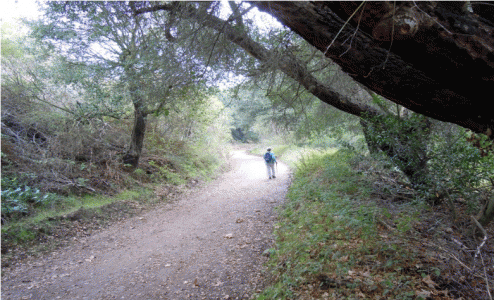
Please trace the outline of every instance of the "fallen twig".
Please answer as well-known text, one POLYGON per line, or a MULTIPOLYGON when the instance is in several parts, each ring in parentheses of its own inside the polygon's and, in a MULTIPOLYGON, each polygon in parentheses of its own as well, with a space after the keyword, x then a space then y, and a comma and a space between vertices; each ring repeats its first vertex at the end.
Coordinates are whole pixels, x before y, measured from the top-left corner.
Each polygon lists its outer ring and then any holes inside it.
POLYGON ((471 218, 477 226, 481 230, 484 235, 484 237, 481 243, 477 248, 476 254, 475 254, 474 258, 478 258, 477 257, 480 252, 480 250, 484 245, 487 240, 487 234, 485 230, 482 226, 476 219, 475 217, 471 216, 470 216, 471 218))
POLYGON ((451 240, 461 247, 461 248, 463 251, 467 251, 469 250, 468 247, 467 248, 464 244, 453 237, 451 237, 451 240))
POLYGON ((449 256, 456 260, 458 263, 471 272, 473 272, 473 270, 467 266, 467 265, 462 262, 455 256, 451 253, 448 252, 449 256))
POLYGON ((393 231, 394 231, 395 228, 394 228, 382 220, 377 220, 377 221, 388 229, 388 230, 393 231))
POLYGON ((484 273, 484 279, 486 283, 486 289, 490 300, 493 300, 492 296, 490 292, 490 289, 489 282, 485 266, 482 254, 480 254, 480 255, 482 262, 484 273))

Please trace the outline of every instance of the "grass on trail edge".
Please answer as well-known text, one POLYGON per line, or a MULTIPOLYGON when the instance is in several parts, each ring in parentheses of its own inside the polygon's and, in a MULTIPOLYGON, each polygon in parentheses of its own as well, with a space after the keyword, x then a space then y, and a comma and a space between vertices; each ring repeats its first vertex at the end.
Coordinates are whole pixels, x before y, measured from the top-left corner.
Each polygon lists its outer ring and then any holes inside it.
POLYGON ((2 269, 18 262, 23 259, 31 256, 35 257, 43 253, 52 251, 61 246, 68 244, 73 239, 89 235, 96 230, 102 229, 116 221, 127 218, 140 212, 146 208, 157 204, 160 200, 155 194, 153 189, 143 187, 121 192, 113 197, 102 195, 87 195, 83 197, 72 196, 66 197, 62 206, 49 210, 40 211, 35 215, 12 223, 2 227, 2 269))
POLYGON ((362 175, 352 169, 351 164, 356 158, 352 152, 341 150, 335 153, 316 154, 305 160, 297 167, 292 185, 289 190, 286 204, 279 210, 279 222, 275 226, 276 246, 267 250, 270 257, 268 268, 272 276, 270 284, 256 299, 424 299, 433 295, 441 299, 440 294, 434 287, 434 281, 440 273, 433 263, 427 264, 417 248, 407 244, 406 239, 400 239, 409 231, 414 218, 422 208, 408 205, 408 211, 391 217, 385 207, 381 208, 371 200, 371 182, 362 175), (393 233, 385 224, 390 217, 394 228, 393 233))

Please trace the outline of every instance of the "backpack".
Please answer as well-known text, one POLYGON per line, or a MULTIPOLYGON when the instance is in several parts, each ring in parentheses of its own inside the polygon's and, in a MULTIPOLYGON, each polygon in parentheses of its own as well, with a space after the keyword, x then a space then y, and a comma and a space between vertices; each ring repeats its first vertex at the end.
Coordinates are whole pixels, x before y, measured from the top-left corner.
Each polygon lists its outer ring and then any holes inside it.
POLYGON ((264 155, 264 159, 266 162, 267 163, 272 163, 273 161, 273 160, 272 156, 270 152, 266 152, 264 155))

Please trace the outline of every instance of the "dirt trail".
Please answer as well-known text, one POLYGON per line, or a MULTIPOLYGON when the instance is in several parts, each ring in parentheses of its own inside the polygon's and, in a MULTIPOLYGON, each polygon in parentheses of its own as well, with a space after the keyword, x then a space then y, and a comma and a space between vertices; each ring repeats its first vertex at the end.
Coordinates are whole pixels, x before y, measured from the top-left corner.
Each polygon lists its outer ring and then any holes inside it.
POLYGON ((249 299, 254 291, 262 287, 261 268, 266 259, 261 253, 272 246, 272 229, 275 218, 274 208, 283 202, 289 182, 288 167, 280 162, 278 177, 268 181, 262 158, 248 155, 241 151, 234 151, 232 159, 233 169, 214 181, 173 203, 164 205, 152 211, 116 224, 105 230, 88 237, 76 241, 71 245, 34 261, 17 266, 2 275, 2 299, 202 299, 249 299))

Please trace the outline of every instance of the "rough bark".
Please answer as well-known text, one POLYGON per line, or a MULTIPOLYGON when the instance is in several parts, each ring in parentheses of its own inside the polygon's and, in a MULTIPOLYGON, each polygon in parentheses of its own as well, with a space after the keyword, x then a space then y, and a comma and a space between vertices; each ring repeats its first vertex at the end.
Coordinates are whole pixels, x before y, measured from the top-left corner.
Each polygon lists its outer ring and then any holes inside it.
POLYGON ((143 99, 141 98, 140 89, 139 85, 131 79, 134 78, 134 71, 130 67, 126 69, 126 74, 128 78, 130 78, 129 92, 133 102, 134 110, 134 122, 130 142, 127 151, 123 157, 123 163, 126 164, 131 165, 132 168, 138 168, 139 159, 141 155, 146 128, 146 119, 148 112, 143 109, 143 99))
POLYGON ((371 154, 376 154, 379 152, 379 148, 377 144, 377 143, 372 140, 370 126, 369 122, 362 118, 360 118, 360 125, 361 125, 365 140, 367 144, 368 149, 371 154))
POLYGON ((140 103, 134 103, 134 123, 130 142, 129 147, 127 151, 123 157, 123 163, 130 165, 134 168, 138 168, 139 158, 140 158, 144 140, 146 127, 146 114, 142 111, 140 107, 140 103))
POLYGON ((459 3, 443 2, 318 2, 256 2, 253 5, 277 18, 281 23, 290 28, 330 58, 355 80, 388 99, 421 114, 440 120, 457 124, 478 133, 484 133, 494 140, 494 115, 488 112, 492 101, 486 100, 494 84, 494 27, 490 21, 466 10, 459 3))

